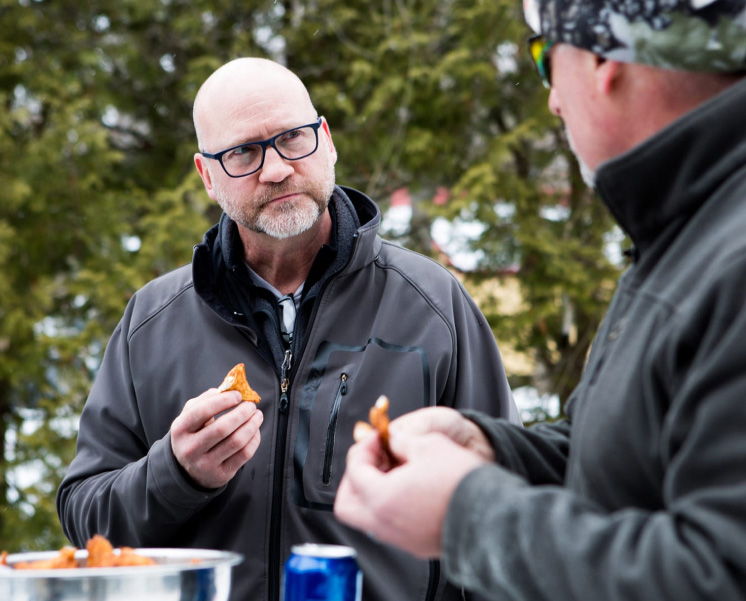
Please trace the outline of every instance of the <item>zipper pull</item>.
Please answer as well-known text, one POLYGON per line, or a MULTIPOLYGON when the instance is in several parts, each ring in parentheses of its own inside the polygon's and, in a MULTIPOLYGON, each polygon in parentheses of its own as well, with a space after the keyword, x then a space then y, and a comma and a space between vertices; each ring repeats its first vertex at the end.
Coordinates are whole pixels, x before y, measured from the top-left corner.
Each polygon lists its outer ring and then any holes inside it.
POLYGON ((340 393, 341 395, 345 395, 347 391, 347 386, 346 382, 348 377, 346 373, 343 373, 341 376, 340 389, 339 387, 340 393))
POLYGON ((289 401, 287 393, 290 383, 289 379, 287 375, 290 369, 292 362, 292 354, 290 350, 286 350, 283 362, 281 366, 281 395, 279 405, 279 410, 281 414, 287 412, 289 401))
POLYGON ((281 389, 282 393, 280 398, 279 409, 280 413, 284 413, 288 410, 289 401, 287 393, 289 386, 289 380, 285 377, 281 382, 281 389))
POLYGON ((286 379, 287 374, 291 367, 292 359, 292 353, 290 349, 285 351, 284 358, 283 362, 281 366, 281 377, 286 379))

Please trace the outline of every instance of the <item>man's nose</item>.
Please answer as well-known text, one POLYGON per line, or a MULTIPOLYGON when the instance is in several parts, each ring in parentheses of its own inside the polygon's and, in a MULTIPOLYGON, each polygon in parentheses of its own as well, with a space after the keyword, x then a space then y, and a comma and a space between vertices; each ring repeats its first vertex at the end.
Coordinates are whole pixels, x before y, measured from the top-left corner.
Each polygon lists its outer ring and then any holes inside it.
POLYGON ((548 105, 550 112, 559 117, 561 117, 561 113, 559 103, 556 94, 555 88, 551 87, 549 92, 548 105))
POLYGON ((259 173, 259 181, 262 183, 274 183, 281 182, 295 171, 290 161, 284 160, 273 147, 270 146, 265 149, 265 155, 263 165, 259 173))

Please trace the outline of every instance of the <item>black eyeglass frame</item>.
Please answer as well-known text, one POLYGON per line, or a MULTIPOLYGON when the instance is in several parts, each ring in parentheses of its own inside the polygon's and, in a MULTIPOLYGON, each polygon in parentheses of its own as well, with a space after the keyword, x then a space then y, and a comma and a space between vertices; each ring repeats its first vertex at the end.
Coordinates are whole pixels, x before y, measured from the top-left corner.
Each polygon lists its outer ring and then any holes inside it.
POLYGON ((551 63, 549 51, 556 42, 547 39, 541 34, 537 34, 529 37, 527 43, 529 54, 540 78, 544 87, 550 90, 551 86, 551 63), (537 53, 534 52, 534 46, 541 43, 541 51, 537 53))
POLYGON ((318 150, 318 131, 324 121, 320 116, 316 122, 299 126, 283 131, 268 139, 264 140, 247 142, 228 148, 217 153, 208 153, 200 150, 200 154, 206 158, 216 160, 219 162, 224 171, 229 177, 238 178, 246 177, 259 171, 263 166, 265 160, 267 147, 272 147, 283 159, 292 161, 304 159, 313 154, 318 150), (245 146, 261 146, 262 152, 261 160, 257 168, 247 173, 240 175, 234 175, 229 173, 223 162, 222 157, 229 152, 245 146), (285 156, 276 144, 276 140, 289 133, 307 127, 313 128, 315 136, 315 145, 312 151, 302 156, 292 158, 285 156))

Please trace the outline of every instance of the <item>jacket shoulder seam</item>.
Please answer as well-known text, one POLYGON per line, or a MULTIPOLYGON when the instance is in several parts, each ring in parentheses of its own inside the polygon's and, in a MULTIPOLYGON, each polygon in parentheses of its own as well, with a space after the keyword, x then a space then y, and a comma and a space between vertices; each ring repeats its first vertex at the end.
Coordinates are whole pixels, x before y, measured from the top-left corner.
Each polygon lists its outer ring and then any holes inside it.
MULTIPOLYGON (((410 249, 382 239, 383 246, 384 245, 400 251, 418 256, 426 260, 444 272, 456 285, 459 292, 477 320, 480 321, 481 313, 474 300, 470 297, 462 283, 443 265, 434 259, 410 249)), ((396 270, 399 273, 432 305, 432 303, 429 298, 413 280, 409 276, 394 265, 383 264, 379 261, 380 255, 375 258, 376 264, 383 268, 388 268, 396 270)), ((442 313, 438 312, 447 324, 449 322, 442 313)))
POLYGON ((191 281, 184 285, 181 289, 177 290, 170 298, 157 307, 149 314, 128 333, 127 340, 129 343, 135 334, 150 321, 166 309, 186 292, 195 286, 191 281))
MULTIPOLYGON (((379 254, 373 263, 380 269, 386 269, 394 271, 400 275, 405 281, 411 285, 440 318, 450 332, 452 343, 454 343, 456 338, 454 327, 440 309, 433 301, 429 295, 425 293, 421 287, 405 272, 399 267, 395 265, 382 262, 379 254)), ((397 245, 383 239, 383 245, 391 247, 404 252, 419 256, 431 262, 444 271, 458 284, 458 280, 439 263, 431 258, 406 248, 397 245)), ((463 296, 463 291, 459 285, 460 292, 463 296)))

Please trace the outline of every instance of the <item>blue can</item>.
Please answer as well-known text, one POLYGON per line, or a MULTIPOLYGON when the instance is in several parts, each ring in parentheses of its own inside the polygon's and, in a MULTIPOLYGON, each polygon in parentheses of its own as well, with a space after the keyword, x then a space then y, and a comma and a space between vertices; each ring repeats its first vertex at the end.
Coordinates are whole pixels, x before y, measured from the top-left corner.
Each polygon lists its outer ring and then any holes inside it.
POLYGON ((282 601, 362 601, 362 574, 357 563, 355 550, 351 547, 335 545, 303 544, 292 547, 290 556, 285 564, 282 601))

